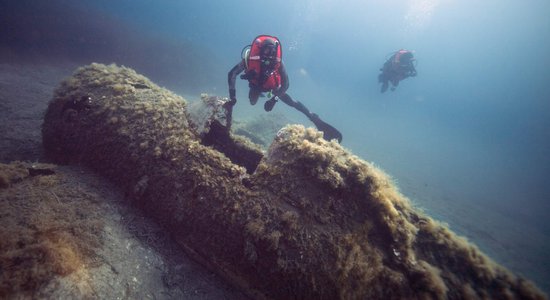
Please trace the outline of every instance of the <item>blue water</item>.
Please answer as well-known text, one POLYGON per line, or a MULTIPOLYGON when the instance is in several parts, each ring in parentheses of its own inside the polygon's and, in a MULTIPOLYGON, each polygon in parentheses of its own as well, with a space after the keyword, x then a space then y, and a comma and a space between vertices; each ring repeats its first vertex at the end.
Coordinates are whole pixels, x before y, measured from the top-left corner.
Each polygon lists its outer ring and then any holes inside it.
MULTIPOLYGON (((96 58, 92 50, 85 58, 93 61, 125 63, 175 91, 195 98, 202 91, 227 97, 227 72, 239 61, 241 49, 256 36, 264 33, 278 36, 283 43, 284 59, 291 81, 288 93, 344 133, 343 146, 366 160, 373 162, 392 175, 403 193, 433 217, 449 224, 451 229, 467 237, 493 258, 513 271, 534 281, 548 293, 550 289, 550 187, 550 58, 550 2, 546 0, 357 0, 347 1, 325 0, 242 1, 186 0, 92 0, 86 1, 54 1, 59 7, 91 16, 93 23, 130 33, 141 44, 167 42, 184 45, 181 52, 160 47, 156 53, 134 54, 144 49, 120 47, 103 51, 96 58), (378 71, 388 54, 401 48, 413 49, 418 62, 418 77, 404 80, 395 92, 379 93, 378 71), (150 67, 157 62, 165 62, 157 68, 150 67)), ((261 105, 252 108, 248 103, 246 82, 238 80, 236 116, 241 118, 262 113, 261 105)), ((278 104, 274 109, 310 126, 308 121, 283 104, 278 104)), ((105 44, 124 45, 126 37, 112 34, 105 44)), ((59 28, 72 27, 69 20, 59 28)))

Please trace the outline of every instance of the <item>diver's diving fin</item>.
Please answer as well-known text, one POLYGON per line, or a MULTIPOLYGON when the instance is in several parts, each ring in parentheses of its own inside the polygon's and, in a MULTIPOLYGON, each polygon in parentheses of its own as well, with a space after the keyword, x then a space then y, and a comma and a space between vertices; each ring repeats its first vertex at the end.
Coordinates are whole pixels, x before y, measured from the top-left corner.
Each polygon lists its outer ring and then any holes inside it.
POLYGON ((340 144, 342 140, 342 134, 336 129, 332 126, 325 122, 321 120, 317 114, 312 113, 309 119, 314 123, 318 130, 323 132, 324 134, 323 136, 325 140, 330 141, 333 139, 337 139, 337 140, 340 144))

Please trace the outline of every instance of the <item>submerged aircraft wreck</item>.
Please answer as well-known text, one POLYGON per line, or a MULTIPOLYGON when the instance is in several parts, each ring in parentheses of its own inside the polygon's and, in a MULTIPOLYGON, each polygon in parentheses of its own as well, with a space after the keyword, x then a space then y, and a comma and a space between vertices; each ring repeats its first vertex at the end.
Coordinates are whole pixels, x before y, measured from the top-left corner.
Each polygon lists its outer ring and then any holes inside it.
POLYGON ((204 96, 199 104, 191 104, 128 68, 111 65, 93 64, 80 68, 57 89, 46 113, 43 125, 43 144, 49 157, 56 163, 83 163, 110 179, 124 190, 129 201, 163 226, 187 253, 240 288, 255 299, 477 299, 541 299, 545 296, 528 281, 516 276, 487 257, 476 247, 412 206, 383 171, 355 156, 336 142, 323 140, 321 131, 297 125, 288 126, 280 130, 267 151, 229 131, 230 115, 223 107, 224 99, 204 96))

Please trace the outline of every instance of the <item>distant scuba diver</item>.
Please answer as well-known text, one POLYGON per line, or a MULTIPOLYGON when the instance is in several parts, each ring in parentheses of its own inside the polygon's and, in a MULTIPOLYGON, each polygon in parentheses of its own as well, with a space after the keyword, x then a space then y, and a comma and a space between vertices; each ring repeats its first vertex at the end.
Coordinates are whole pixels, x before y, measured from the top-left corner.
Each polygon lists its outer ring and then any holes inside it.
POLYGON ((229 71, 228 76, 228 80, 230 100, 226 103, 228 107, 233 107, 237 101, 235 85, 237 75, 244 71, 245 73, 239 77, 249 81, 249 98, 251 105, 255 105, 262 94, 267 92, 270 99, 265 102, 264 107, 265 111, 271 111, 278 100, 278 99, 301 112, 311 120, 319 130, 324 132, 324 138, 327 140, 337 139, 341 143, 342 137, 340 132, 330 125, 321 120, 318 115, 309 111, 301 102, 293 100, 286 92, 289 86, 289 80, 282 59, 282 47, 280 41, 276 37, 268 35, 260 35, 253 40, 252 44, 245 47, 242 52, 242 60, 229 71))
POLYGON ((415 67, 415 60, 411 51, 402 49, 393 54, 384 64, 385 65, 379 70, 383 72, 378 76, 378 80, 381 84, 382 82, 381 93, 386 92, 389 86, 389 82, 393 83, 391 89, 393 92, 398 85, 400 81, 406 78, 411 77, 415 77, 417 74, 415 67))

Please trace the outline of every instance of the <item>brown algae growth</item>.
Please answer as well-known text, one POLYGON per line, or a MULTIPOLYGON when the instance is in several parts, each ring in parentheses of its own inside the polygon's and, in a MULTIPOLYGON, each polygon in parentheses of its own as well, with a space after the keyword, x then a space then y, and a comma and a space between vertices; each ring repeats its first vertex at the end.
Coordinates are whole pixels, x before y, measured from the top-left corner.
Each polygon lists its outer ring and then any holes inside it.
POLYGON ((79 69, 57 89, 47 111, 43 126, 43 143, 49 157, 60 163, 84 163, 118 184, 134 204, 145 211, 168 231, 188 253, 256 298, 375 299, 472 299, 481 298, 504 299, 544 299, 544 295, 528 281, 515 276, 482 253, 479 249, 434 220, 413 208, 383 171, 353 155, 337 143, 325 141, 317 130, 297 125, 287 126, 281 130, 253 172, 233 163, 226 155, 204 144, 190 121, 185 100, 153 83, 129 68, 93 64, 79 69))

